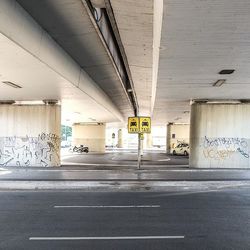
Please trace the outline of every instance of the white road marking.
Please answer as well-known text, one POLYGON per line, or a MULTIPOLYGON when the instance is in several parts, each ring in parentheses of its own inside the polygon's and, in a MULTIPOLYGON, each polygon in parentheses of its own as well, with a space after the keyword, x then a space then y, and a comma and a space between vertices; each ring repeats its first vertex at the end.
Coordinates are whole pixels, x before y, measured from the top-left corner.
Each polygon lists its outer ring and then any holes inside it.
POLYGON ((32 241, 51 241, 70 240, 142 240, 149 239, 147 240, 156 239, 183 239, 186 237, 184 236, 121 236, 119 237, 30 237, 29 240, 32 241))
POLYGON ((160 159, 157 161, 170 161, 172 159, 168 158, 166 159, 160 159))
POLYGON ((102 205, 86 206, 82 206, 78 205, 70 206, 65 205, 63 206, 55 205, 54 208, 158 208, 161 206, 159 205, 134 205, 118 206, 119 205, 115 206, 102 205))

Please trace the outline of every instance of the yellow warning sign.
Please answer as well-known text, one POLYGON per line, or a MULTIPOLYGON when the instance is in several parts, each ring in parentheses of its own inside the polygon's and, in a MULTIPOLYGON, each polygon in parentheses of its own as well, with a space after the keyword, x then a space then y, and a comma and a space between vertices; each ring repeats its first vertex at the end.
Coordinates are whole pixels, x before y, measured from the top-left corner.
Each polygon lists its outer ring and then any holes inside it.
POLYGON ((139 133, 139 125, 140 125, 139 121, 139 117, 129 117, 128 120, 128 133, 139 133))
POLYGON ((140 133, 151 133, 151 118, 149 117, 140 117, 140 133))
POLYGON ((151 118, 149 117, 129 117, 128 120, 128 133, 151 133, 151 118))

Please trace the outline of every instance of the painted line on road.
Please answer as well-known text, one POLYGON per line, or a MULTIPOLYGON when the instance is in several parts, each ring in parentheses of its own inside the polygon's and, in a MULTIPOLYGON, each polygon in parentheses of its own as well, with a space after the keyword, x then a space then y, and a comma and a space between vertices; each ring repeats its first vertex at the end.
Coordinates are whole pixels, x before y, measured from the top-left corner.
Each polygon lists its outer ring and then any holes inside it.
POLYGON ((54 208, 158 208, 161 206, 159 205, 127 205, 121 206, 115 205, 111 206, 110 204, 110 206, 106 205, 102 205, 86 206, 82 206, 78 205, 72 206, 66 206, 68 205, 63 206, 55 205, 54 208))
POLYGON ((157 239, 183 239, 186 237, 184 236, 121 236, 119 237, 30 237, 29 240, 32 241, 53 241, 72 240, 143 240, 148 239, 146 240, 157 239))
POLYGON ((158 161, 162 162, 166 161, 170 161, 172 159, 169 158, 165 158, 167 159, 159 159, 158 161))

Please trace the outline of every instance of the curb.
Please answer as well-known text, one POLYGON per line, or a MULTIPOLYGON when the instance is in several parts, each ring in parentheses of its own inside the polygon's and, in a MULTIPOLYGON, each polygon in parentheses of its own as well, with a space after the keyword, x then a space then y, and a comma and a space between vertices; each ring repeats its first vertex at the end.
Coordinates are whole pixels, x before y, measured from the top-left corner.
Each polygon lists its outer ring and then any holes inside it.
POLYGON ((0 190, 66 190, 76 190, 96 192, 138 191, 191 191, 206 192, 217 191, 230 188, 239 188, 250 187, 250 181, 148 181, 84 181, 0 181, 0 190))

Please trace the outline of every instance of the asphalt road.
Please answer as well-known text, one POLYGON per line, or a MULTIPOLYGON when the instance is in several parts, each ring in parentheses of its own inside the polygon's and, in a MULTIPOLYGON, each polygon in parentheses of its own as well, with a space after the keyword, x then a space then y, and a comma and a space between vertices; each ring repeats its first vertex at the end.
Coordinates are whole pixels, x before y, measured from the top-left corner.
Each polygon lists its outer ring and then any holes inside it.
POLYGON ((167 192, 163 193, 150 192, 146 193, 95 193, 73 192, 37 192, 0 192, 0 233, 1 237, 0 248, 4 250, 13 249, 37 250, 42 249, 79 249, 122 250, 127 249, 131 250, 184 249, 200 250, 207 249, 225 250, 232 249, 250 249, 250 188, 222 190, 216 192, 210 192, 174 193, 167 192))

